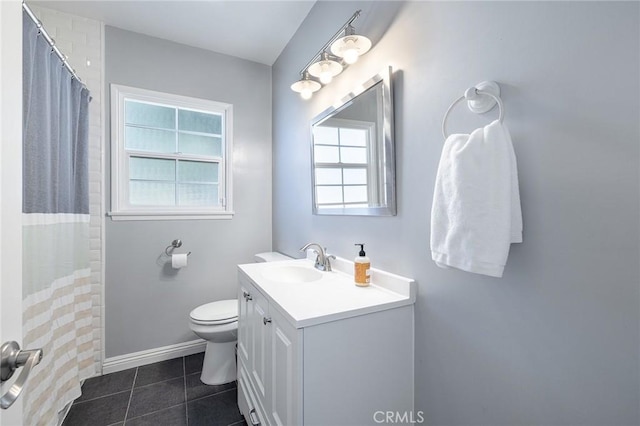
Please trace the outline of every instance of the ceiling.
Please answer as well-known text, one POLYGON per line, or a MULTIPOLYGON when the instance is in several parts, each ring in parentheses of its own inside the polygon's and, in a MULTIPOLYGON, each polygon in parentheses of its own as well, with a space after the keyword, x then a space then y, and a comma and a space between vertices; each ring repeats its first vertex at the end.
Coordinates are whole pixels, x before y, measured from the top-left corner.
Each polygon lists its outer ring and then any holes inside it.
POLYGON ((52 9, 101 21, 108 25, 221 53, 265 64, 272 65, 314 5, 315 0, 264 0, 260 1, 230 0, 173 1, 141 0, 119 1, 105 0, 64 1, 42 0, 26 2, 52 9))

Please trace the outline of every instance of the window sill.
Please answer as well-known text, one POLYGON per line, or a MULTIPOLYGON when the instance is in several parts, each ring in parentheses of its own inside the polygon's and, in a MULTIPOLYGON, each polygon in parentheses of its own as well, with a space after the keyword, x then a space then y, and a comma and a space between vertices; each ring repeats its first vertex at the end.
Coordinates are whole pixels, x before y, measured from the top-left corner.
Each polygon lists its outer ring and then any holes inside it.
POLYGON ((207 212, 202 211, 198 212, 183 212, 161 211, 156 211, 152 212, 148 211, 142 212, 110 212, 106 214, 114 221, 124 221, 177 220, 228 220, 233 218, 234 211, 207 212))

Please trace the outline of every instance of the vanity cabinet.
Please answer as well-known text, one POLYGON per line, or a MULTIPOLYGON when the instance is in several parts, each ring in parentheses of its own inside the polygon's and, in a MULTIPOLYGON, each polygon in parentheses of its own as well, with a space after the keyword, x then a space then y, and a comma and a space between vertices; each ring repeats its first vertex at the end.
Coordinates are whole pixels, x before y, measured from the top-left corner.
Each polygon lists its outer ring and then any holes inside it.
MULTIPOLYGON (((412 414, 414 382, 413 311, 414 291, 408 301, 395 301, 381 308, 368 307, 361 312, 319 314, 323 302, 319 297, 304 293, 296 294, 298 288, 270 287, 259 279, 260 274, 250 274, 253 266, 241 265, 239 269, 238 368, 238 407, 249 425, 273 426, 286 425, 375 425, 387 411, 412 414), (302 307, 305 312, 314 312, 304 319, 295 311, 302 307)), ((351 281, 339 290, 332 290, 331 283, 326 283, 327 298, 336 301, 330 291, 337 291, 335 297, 345 297, 344 288, 361 297, 386 297, 388 293, 374 288, 355 290, 351 281)))
POLYGON ((248 424, 274 425, 288 425, 301 424, 300 414, 297 409, 301 406, 293 401, 299 387, 297 382, 300 376, 300 345, 302 341, 299 337, 300 331, 290 325, 275 308, 271 307, 266 297, 253 285, 246 281, 241 281, 239 288, 238 349, 238 389, 239 406, 248 424))

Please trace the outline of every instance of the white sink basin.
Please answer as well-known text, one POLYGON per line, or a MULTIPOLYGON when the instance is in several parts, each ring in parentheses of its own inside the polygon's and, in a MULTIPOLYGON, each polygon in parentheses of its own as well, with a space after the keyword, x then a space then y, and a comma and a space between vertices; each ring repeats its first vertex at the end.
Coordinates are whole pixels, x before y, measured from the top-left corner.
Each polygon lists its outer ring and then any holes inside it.
POLYGON ((290 265, 284 265, 282 266, 276 266, 265 269, 262 274, 267 280, 284 283, 296 283, 311 282, 319 280, 322 278, 322 273, 309 267, 290 265))

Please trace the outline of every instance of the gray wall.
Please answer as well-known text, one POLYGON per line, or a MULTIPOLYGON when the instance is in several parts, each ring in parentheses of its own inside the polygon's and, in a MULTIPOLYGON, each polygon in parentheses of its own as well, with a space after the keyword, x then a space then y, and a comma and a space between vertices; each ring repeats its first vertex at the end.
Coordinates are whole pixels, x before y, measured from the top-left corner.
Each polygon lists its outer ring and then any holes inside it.
MULTIPOLYGON (((114 222, 106 218, 106 295, 105 300, 106 358, 188 341, 198 338, 188 328, 188 315, 191 309, 206 302, 236 297, 236 264, 252 262, 252 254, 271 249, 271 67, 110 27, 106 27, 105 42, 105 76, 108 90, 111 83, 224 102, 233 104, 233 194, 235 215, 232 220, 151 221, 114 222), (175 238, 183 239, 183 252, 190 251, 189 266, 177 272, 158 259, 167 245, 175 238)), ((107 206, 110 206, 110 194, 107 190, 107 206)), ((109 142, 105 150, 109 159, 109 142)))
MULTIPOLYGON (((500 425, 548 424, 583 425, 639 424, 639 174, 640 13, 638 3, 532 2, 414 2, 318 2, 273 67, 273 248, 292 255, 305 242, 318 241, 338 255, 350 258, 356 255, 355 242, 366 242, 373 266, 415 278, 420 285, 415 318, 415 409, 423 411, 428 424, 452 425, 473 424, 500 425), (435 174, 443 142, 439 126, 447 107, 471 85, 486 79, 499 81, 518 160, 524 224, 524 243, 513 245, 502 280, 436 267, 429 253, 429 221, 435 174), (394 66, 398 194, 398 216, 390 218, 312 216, 309 159, 309 120, 389 63, 394 66), (306 103, 289 89, 300 69, 354 11, 364 9, 355 29, 373 37, 373 50, 306 103)), ((459 106, 451 116, 450 127, 458 132, 469 131, 496 118, 496 110, 480 117, 459 106)))

